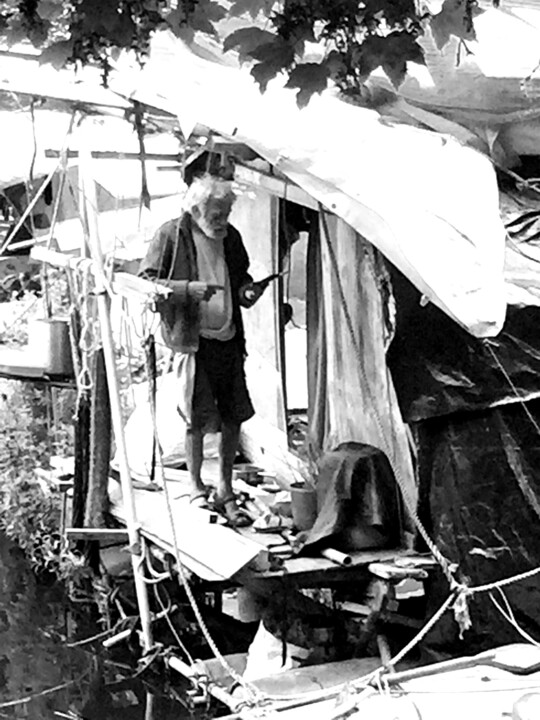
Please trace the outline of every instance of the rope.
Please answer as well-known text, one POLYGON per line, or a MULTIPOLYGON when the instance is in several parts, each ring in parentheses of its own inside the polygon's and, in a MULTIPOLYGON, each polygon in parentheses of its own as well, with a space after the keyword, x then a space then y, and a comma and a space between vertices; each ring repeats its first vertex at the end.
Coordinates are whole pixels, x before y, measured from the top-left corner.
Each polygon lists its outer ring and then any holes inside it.
POLYGON ((485 339, 482 344, 484 348, 486 348, 491 355, 504 377, 513 391, 517 399, 523 407, 525 413, 540 436, 540 427, 538 423, 531 413, 529 409, 520 394, 512 379, 497 356, 489 340, 485 339))
MULTIPOLYGON (((232 679, 246 691, 252 704, 258 704, 266 698, 256 687, 245 681, 243 677, 229 664, 218 648, 207 627, 195 597, 191 589, 180 554, 177 538, 170 494, 167 482, 163 477, 163 485, 169 522, 173 540, 174 553, 181 582, 196 619, 205 639, 217 660, 232 679)), ((156 414, 154 404, 150 402, 153 428, 156 441, 157 468, 163 476, 163 457, 158 435, 156 414)))
POLYGON ((164 617, 172 633, 175 638, 179 648, 182 650, 188 659, 189 663, 193 666, 195 666, 196 662, 190 653, 188 649, 181 639, 169 616, 165 611, 166 609, 159 593, 159 590, 156 584, 153 588, 154 594, 158 603, 160 606, 164 614, 164 617))
POLYGON ((349 332, 357 358, 360 371, 367 392, 371 399, 373 415, 379 432, 383 447, 391 466, 408 510, 418 530, 433 556, 439 564, 452 589, 456 583, 450 562, 443 555, 428 533, 419 516, 414 501, 411 497, 407 485, 399 467, 393 456, 393 452, 386 439, 386 433, 363 366, 363 357, 356 336, 339 274, 337 259, 331 242, 326 217, 323 206, 319 202, 319 208, 327 246, 332 266, 336 279, 340 300, 349 332))
POLYGON ((537 647, 540 647, 540 643, 534 639, 534 638, 521 628, 516 619, 512 609, 508 600, 502 589, 498 588, 498 590, 504 601, 506 607, 505 611, 490 591, 489 595, 491 600, 500 613, 517 631, 521 636, 531 644, 537 647))
POLYGON ((85 266, 82 272, 82 280, 79 292, 78 302, 81 325, 79 339, 79 346, 81 353, 81 361, 80 370, 77 380, 78 393, 80 393, 91 390, 93 383, 89 360, 99 346, 97 339, 98 335, 93 331, 96 324, 95 312, 95 308, 90 302, 94 288, 93 281, 93 275, 89 266, 85 266))
POLYGON ((469 587, 461 585, 459 589, 469 595, 473 595, 479 593, 488 592, 494 589, 500 589, 509 585, 516 583, 534 576, 540 573, 540 567, 538 567, 528 571, 497 581, 474 587, 469 587))

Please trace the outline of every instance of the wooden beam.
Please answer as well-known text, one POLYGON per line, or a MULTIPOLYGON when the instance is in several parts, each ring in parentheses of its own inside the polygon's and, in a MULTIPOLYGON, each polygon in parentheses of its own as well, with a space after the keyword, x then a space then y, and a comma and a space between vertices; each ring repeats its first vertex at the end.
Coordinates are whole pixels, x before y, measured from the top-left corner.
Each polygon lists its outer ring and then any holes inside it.
MULTIPOLYGON (((168 296, 173 290, 164 284, 141 278, 129 273, 119 272, 114 274, 113 280, 111 284, 113 292, 119 295, 127 297, 135 295, 141 297, 148 297, 158 295, 168 296)), ((83 259, 64 253, 48 249, 41 246, 37 246, 31 249, 30 257, 35 260, 43 262, 56 267, 82 270, 88 268, 94 272, 95 268, 94 260, 88 259, 83 259)))
MULTIPOLYGON (((141 153, 133 152, 105 151, 91 151, 91 155, 93 159, 107 159, 130 160, 141 160, 141 153)), ((144 160, 167 161, 173 161, 178 163, 180 169, 180 155, 177 153, 149 153, 144 154, 144 160)), ((53 149, 45 149, 45 157, 50 158, 57 158, 61 156, 61 152, 53 149)), ((69 150, 67 154, 69 158, 79 158, 79 152, 74 150, 69 150)))
POLYGON ((93 528, 88 528, 68 527, 65 532, 67 540, 102 541, 118 540, 120 542, 129 542, 129 535, 127 529, 93 528))
POLYGON ((290 181, 266 174, 259 171, 237 163, 235 169, 235 180, 246 183, 258 188, 263 188, 272 194, 281 198, 286 199, 314 210, 319 210, 319 203, 302 189, 290 181))
POLYGON ((113 291, 117 294, 126 297, 135 295, 141 298, 159 295, 168 296, 172 291, 171 283, 167 285, 136 276, 130 273, 122 272, 116 272, 113 277, 112 284, 113 291))

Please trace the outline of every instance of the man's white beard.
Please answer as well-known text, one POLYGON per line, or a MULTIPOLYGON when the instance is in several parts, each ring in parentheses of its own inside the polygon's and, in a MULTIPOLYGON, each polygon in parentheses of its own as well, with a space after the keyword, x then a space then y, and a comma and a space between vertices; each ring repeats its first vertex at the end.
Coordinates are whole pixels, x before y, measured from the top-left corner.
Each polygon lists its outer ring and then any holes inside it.
POLYGON ((217 230, 207 223, 204 217, 200 216, 196 221, 196 223, 205 236, 211 239, 215 240, 219 240, 224 239, 227 233, 227 228, 217 230))

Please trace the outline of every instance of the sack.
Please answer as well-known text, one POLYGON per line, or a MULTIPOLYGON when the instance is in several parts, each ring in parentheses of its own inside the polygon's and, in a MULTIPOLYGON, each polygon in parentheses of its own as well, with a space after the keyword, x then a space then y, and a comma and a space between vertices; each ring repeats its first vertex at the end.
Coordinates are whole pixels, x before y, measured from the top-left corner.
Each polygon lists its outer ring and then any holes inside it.
POLYGON ((161 335, 166 346, 175 352, 184 353, 191 353, 197 351, 199 343, 199 304, 188 297, 184 299, 172 293, 168 297, 160 296, 155 303, 156 311, 161 317, 160 327, 161 335))
MULTIPOLYGON (((177 375, 174 371, 158 378, 156 398, 156 418, 157 432, 165 466, 177 467, 186 462, 185 442, 186 424, 178 409, 182 394, 177 375)), ((135 407, 125 426, 124 431, 128 458, 131 470, 138 475, 149 476, 152 464, 153 438, 154 434, 147 381, 134 387, 135 407)), ((204 439, 204 458, 218 458, 219 440, 218 434, 207 434, 204 439)))

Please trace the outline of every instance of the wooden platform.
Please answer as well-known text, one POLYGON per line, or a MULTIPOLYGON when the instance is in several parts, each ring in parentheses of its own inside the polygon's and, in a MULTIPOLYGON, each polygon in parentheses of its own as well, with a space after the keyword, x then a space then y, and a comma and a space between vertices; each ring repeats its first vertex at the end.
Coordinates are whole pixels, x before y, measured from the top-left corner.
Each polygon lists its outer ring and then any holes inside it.
MULTIPOLYGON (((365 575, 367 567, 374 562, 414 560, 416 556, 406 549, 361 550, 351 553, 351 564, 344 567, 324 557, 310 556, 292 556, 292 550, 281 532, 261 533, 250 527, 235 530, 223 524, 223 519, 215 513, 193 507, 189 503, 188 473, 181 470, 166 470, 167 486, 171 500, 174 529, 181 559, 185 566, 203 580, 212 583, 232 580, 240 584, 252 585, 264 582, 270 586, 275 582, 286 580, 289 585, 308 587, 324 583, 352 582, 357 576, 365 575)), ((166 553, 175 556, 174 537, 167 507, 166 494, 162 488, 154 490, 141 477, 135 490, 136 513, 143 537, 166 553)), ((120 483, 112 478, 109 489, 112 513, 120 522, 124 521, 120 483)), ((210 486, 214 485, 217 474, 217 461, 205 461, 203 468, 203 480, 210 486)))
MULTIPOLYGON (((165 491, 138 488, 134 490, 137 519, 141 527, 141 533, 148 541, 174 557, 175 553, 175 537, 182 563, 191 571, 204 580, 214 582, 228 580, 240 570, 252 562, 256 566, 269 567, 267 547, 247 538, 222 524, 212 521, 215 514, 190 506, 186 476, 183 480, 166 480, 171 504, 173 525, 168 511, 165 491)), ((124 513, 120 483, 112 478, 109 487, 112 515, 123 523, 124 513)))

